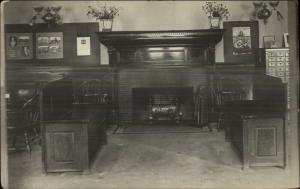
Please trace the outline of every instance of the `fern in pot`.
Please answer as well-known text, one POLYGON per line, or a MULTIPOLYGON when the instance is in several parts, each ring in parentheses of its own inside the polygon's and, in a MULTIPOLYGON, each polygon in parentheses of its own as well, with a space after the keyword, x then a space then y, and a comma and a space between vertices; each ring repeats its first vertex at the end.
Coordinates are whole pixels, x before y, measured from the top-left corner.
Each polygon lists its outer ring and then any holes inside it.
POLYGON ((220 28, 220 23, 222 19, 226 19, 227 21, 229 14, 229 12, 227 7, 221 3, 211 2, 206 2, 202 7, 203 11, 204 10, 210 21, 210 28, 212 29, 216 29, 220 28))
POLYGON ((87 15, 95 18, 97 22, 99 19, 100 23, 100 32, 101 30, 105 32, 108 31, 112 31, 113 21, 115 17, 119 15, 119 8, 118 8, 114 6, 109 6, 103 5, 105 6, 101 6, 98 10, 98 8, 93 8, 92 6, 88 6, 88 10, 87 15))

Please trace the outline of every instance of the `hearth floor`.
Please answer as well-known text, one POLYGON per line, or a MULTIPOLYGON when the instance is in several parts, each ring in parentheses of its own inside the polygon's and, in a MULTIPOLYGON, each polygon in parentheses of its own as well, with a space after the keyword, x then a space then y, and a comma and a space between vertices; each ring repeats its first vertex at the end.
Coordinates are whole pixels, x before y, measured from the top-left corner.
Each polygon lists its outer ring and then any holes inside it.
POLYGON ((243 170, 241 162, 238 156, 229 143, 225 141, 223 132, 203 132, 201 133, 173 133, 151 134, 110 134, 108 137, 108 144, 101 149, 92 165, 91 174, 85 175, 72 173, 50 174, 45 174, 42 169, 41 154, 41 149, 37 146, 31 154, 31 158, 27 152, 18 152, 9 154, 9 188, 48 189, 72 188, 73 189, 80 188, 84 189, 99 188, 243 188, 247 187, 264 188, 289 188, 289 173, 284 169, 274 167, 260 168, 254 168, 243 170))
POLYGON ((158 133, 156 134, 163 133, 193 133, 204 132, 208 132, 210 131, 209 127, 205 126, 203 127, 199 127, 187 124, 170 124, 166 125, 160 124, 136 124, 134 125, 130 125, 120 126, 120 127, 116 129, 115 133, 118 134, 153 134, 158 133))

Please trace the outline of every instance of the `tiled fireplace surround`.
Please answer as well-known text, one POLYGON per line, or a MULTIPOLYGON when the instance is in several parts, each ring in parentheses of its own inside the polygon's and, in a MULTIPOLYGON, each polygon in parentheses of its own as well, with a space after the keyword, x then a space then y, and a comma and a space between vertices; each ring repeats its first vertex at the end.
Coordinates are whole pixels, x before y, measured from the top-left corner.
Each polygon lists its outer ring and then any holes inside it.
MULTIPOLYGON (((122 123, 131 123, 133 119, 133 93, 133 89, 140 88, 184 88, 189 87, 193 88, 193 94, 186 94, 186 96, 195 95, 198 87, 208 87, 209 81, 208 74, 206 74, 206 69, 200 68, 195 69, 187 68, 182 68, 180 69, 127 69, 119 72, 119 78, 118 92, 119 110, 119 121, 122 123)), ((185 116, 188 113, 184 112, 185 116)))

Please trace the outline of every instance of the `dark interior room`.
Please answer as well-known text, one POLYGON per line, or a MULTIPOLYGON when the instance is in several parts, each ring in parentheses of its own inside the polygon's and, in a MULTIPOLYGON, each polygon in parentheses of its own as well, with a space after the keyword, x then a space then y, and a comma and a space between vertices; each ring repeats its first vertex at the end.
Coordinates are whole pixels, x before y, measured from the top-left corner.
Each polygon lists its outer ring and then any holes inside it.
POLYGON ((126 1, 69 1, 8 1, 1 4, 1 114, 1 183, 4 188, 28 189, 107 188, 297 188, 299 184, 299 134, 298 127, 299 105, 298 100, 299 88, 298 10, 296 1, 158 1, 154 0, 126 1))

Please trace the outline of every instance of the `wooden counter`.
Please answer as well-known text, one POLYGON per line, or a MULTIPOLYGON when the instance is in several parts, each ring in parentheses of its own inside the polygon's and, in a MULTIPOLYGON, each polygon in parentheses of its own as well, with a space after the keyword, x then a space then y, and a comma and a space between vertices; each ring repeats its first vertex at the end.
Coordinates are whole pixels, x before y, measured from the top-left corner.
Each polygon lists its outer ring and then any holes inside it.
POLYGON ((103 118, 102 122, 94 122, 91 120, 62 120, 46 122, 43 122, 43 136, 45 142, 43 146, 44 167, 46 172, 53 172, 76 171, 83 171, 88 172, 90 167, 90 163, 100 146, 106 144, 105 121, 103 118))
POLYGON ((277 166, 284 167, 284 121, 282 117, 274 116, 267 116, 263 117, 253 116, 254 117, 241 116, 240 119, 237 119, 231 128, 231 140, 233 144, 238 150, 242 158, 244 168, 247 168, 251 166, 277 166))
POLYGON ((72 80, 66 78, 61 80, 50 83, 43 89, 40 100, 41 104, 41 125, 42 147, 42 153, 44 168, 47 173, 52 172, 63 172, 72 171, 89 172, 90 165, 98 150, 100 150, 100 146, 106 144, 106 135, 107 121, 109 109, 109 105, 106 103, 98 101, 93 101, 95 96, 90 97, 83 94, 83 98, 90 100, 90 102, 85 102, 80 98, 81 102, 75 100, 74 90, 72 87, 72 80))

